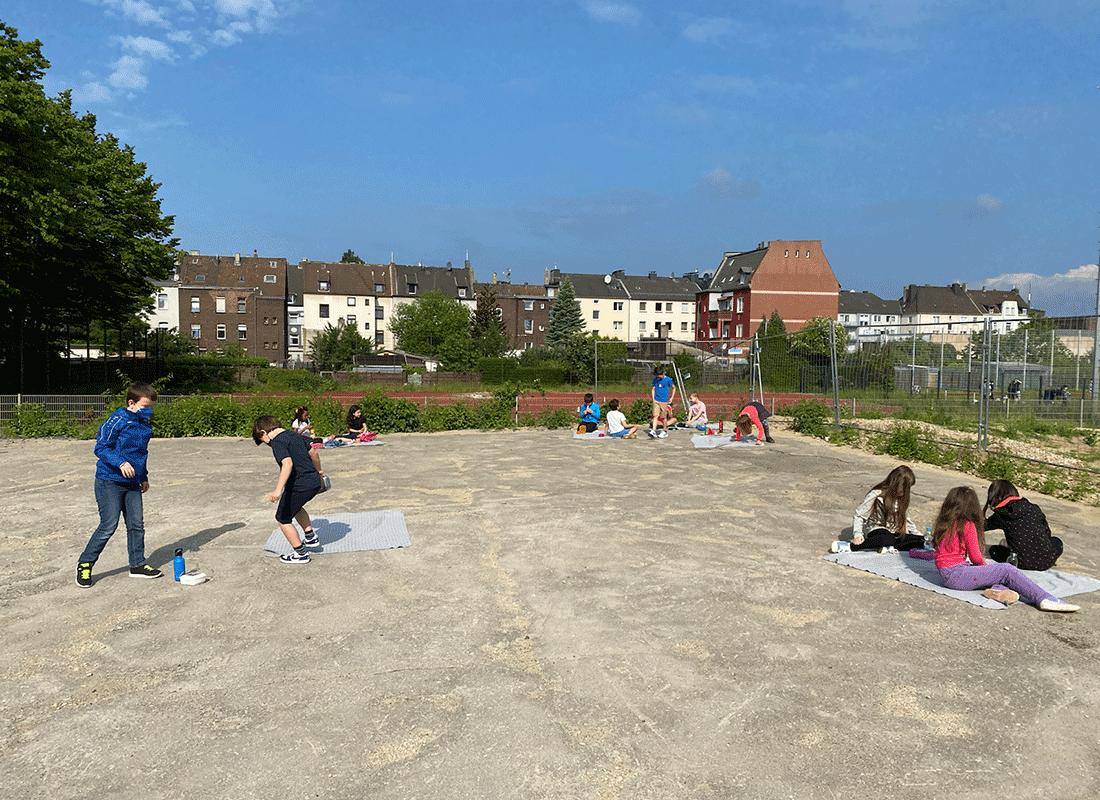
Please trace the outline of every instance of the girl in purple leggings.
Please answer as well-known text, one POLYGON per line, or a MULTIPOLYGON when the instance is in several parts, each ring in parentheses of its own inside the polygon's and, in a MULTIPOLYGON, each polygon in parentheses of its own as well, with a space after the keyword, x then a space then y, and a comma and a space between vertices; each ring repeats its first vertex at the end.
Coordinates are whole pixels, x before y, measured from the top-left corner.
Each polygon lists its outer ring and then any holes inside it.
POLYGON ((954 590, 974 590, 985 589, 984 596, 1007 605, 1022 598, 1044 611, 1059 612, 1073 612, 1079 610, 1079 606, 1070 604, 1052 596, 1024 575, 1018 568, 1006 563, 986 564, 983 558, 985 548, 983 540, 984 522, 981 505, 976 493, 970 487, 957 487, 950 490, 942 505, 933 527, 934 561, 945 587, 954 590))

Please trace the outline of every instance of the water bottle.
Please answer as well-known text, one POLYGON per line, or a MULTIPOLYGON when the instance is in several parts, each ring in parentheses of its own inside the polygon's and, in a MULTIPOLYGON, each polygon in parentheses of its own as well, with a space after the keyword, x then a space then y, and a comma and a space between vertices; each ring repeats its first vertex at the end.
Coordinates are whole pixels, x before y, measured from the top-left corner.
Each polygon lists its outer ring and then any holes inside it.
POLYGON ((185 571, 185 560, 183 554, 182 548, 176 548, 173 564, 174 579, 178 582, 185 571))
POLYGON ((932 531, 930 526, 927 526, 924 537, 924 545, 925 549, 933 549, 932 543, 933 539, 932 531))

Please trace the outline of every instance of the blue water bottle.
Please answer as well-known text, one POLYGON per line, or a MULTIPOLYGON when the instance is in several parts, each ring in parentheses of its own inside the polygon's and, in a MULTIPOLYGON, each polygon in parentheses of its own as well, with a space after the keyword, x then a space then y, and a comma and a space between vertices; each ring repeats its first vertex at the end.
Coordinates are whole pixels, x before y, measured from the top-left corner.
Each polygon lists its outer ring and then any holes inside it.
POLYGON ((173 563, 174 579, 178 582, 185 571, 185 560, 183 554, 182 548, 176 548, 175 555, 173 563))

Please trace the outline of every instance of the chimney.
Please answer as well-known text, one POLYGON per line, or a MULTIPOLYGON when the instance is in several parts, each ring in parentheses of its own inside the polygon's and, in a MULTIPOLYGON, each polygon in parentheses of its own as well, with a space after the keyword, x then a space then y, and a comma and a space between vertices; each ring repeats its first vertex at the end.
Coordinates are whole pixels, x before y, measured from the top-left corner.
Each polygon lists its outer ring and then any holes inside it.
POLYGON ((258 250, 254 248, 254 252, 253 257, 258 257, 258 250))
POLYGON ((544 285, 548 285, 550 281, 550 272, 548 269, 544 269, 544 285))
POLYGON ((492 283, 494 284, 498 283, 498 279, 497 274, 495 271, 492 274, 492 283))
POLYGON ((200 251, 198 250, 191 250, 190 252, 191 256, 198 256, 200 255, 200 251))
POLYGON ((240 266, 241 260, 240 262, 241 257, 239 252, 237 252, 236 254, 235 252, 234 262, 235 266, 240 266))
POLYGON ((656 271, 650 271, 648 276, 650 280, 655 280, 657 276, 657 275, 656 271))

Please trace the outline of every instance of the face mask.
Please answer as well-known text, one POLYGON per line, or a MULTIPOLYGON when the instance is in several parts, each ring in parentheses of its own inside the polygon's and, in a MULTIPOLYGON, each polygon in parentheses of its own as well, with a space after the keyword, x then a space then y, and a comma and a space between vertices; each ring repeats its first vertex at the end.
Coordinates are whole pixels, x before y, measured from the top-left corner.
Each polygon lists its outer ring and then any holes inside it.
POLYGON ((144 421, 150 421, 153 411, 153 409, 149 407, 139 409, 134 412, 136 416, 140 419, 144 421))

